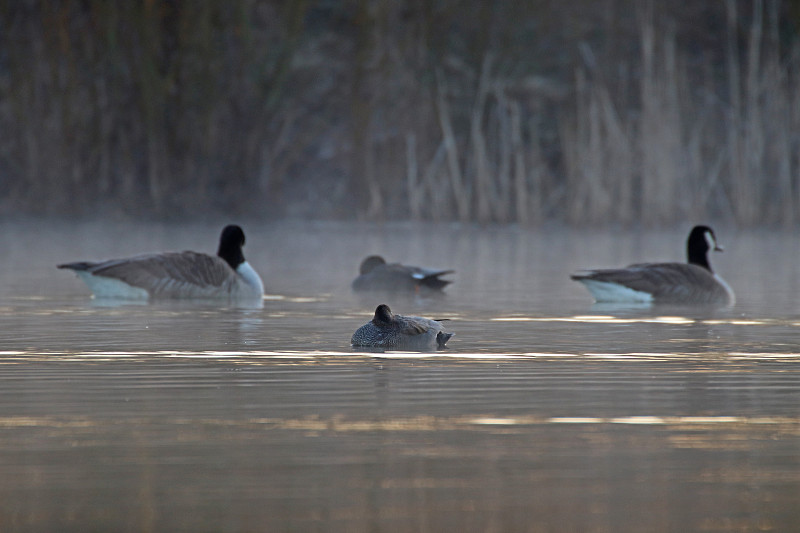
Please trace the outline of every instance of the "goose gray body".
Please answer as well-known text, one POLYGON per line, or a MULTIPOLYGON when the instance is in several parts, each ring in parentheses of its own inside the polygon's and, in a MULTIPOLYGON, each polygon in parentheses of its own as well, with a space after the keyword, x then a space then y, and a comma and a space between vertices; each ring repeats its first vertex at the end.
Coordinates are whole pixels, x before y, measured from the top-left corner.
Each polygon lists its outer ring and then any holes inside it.
POLYGON ((598 302, 638 302, 729 305, 734 304, 734 294, 726 282, 712 271, 707 256, 708 250, 723 251, 717 244, 713 230, 706 226, 696 226, 692 230, 687 241, 687 263, 647 263, 633 264, 625 268, 589 270, 574 273, 571 278, 584 284, 598 302))
POLYGON ((245 260, 241 249, 244 242, 244 232, 237 226, 227 226, 222 232, 217 256, 189 251, 150 254, 98 262, 77 262, 58 265, 58 268, 73 270, 89 287, 97 298, 147 299, 202 299, 261 300, 263 295, 263 284, 257 273, 245 260))
POLYGON ((352 288, 357 291, 392 291, 411 292, 422 290, 440 291, 452 281, 440 279, 440 276, 454 272, 453 270, 438 270, 387 262, 380 256, 369 256, 361 263, 358 276, 352 283, 352 288))
POLYGON ((387 305, 381 304, 377 308, 372 320, 356 330, 351 339, 351 345, 355 347, 392 348, 425 351, 444 348, 446 342, 455 334, 445 332, 441 322, 442 321, 413 316, 405 316, 393 314, 387 305))

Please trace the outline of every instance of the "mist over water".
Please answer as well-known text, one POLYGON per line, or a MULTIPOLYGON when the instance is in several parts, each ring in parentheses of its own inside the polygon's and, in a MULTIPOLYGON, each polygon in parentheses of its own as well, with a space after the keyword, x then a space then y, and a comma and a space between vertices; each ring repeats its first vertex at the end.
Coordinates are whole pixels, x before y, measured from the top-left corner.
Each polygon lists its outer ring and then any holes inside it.
POLYGON ((605 531, 792 530, 800 520, 800 446, 797 245, 791 234, 714 227, 725 252, 711 255, 712 266, 737 292, 737 304, 731 308, 597 306, 569 273, 581 268, 622 266, 637 261, 685 260, 686 228, 655 232, 585 231, 441 225, 221 221, 186 225, 30 222, 0 224, 0 509, 0 530, 282 530, 401 531, 496 530, 605 531), (267 295, 262 309, 197 302, 124 303, 93 300, 82 282, 55 264, 184 249, 214 253, 223 224, 239 222, 246 232, 245 256, 264 280, 267 295), (394 312, 448 319, 447 328, 456 333, 447 350, 433 354, 357 352, 348 346, 352 332, 371 317, 378 303, 388 303, 394 312), (371 253, 408 264, 457 270, 442 297, 356 295, 349 289, 361 260, 371 253))

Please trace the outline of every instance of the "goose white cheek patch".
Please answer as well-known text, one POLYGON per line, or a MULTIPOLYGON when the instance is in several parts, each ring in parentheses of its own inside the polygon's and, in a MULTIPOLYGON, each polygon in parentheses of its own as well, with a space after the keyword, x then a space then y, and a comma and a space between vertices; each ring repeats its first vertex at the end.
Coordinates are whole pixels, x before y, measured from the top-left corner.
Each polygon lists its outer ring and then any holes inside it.
POLYGON ((707 230, 704 234, 707 243, 710 250, 719 251, 723 251, 723 247, 718 245, 712 233, 707 230))

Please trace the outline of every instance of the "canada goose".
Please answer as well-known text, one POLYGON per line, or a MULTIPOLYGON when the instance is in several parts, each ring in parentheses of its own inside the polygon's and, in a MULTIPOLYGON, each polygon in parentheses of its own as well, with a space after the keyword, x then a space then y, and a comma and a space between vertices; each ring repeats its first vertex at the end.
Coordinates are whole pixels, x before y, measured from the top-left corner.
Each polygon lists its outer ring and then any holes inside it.
POLYGON ((382 256, 372 255, 363 260, 360 266, 359 275, 352 283, 352 288, 357 291, 416 291, 422 289, 440 291, 452 281, 440 279, 440 276, 454 272, 453 270, 435 270, 412 266, 408 266, 397 263, 387 264, 382 256))
POLYGON ((263 284, 261 278, 245 259, 242 250, 245 240, 244 231, 238 225, 228 225, 222 230, 217 256, 189 251, 142 255, 134 257, 97 262, 80 262, 61 264, 57 268, 73 270, 88 286, 97 298, 147 299, 152 298, 181 298, 247 300, 261 301, 263 296, 263 284))
POLYGON ((381 304, 376 309, 373 319, 356 330, 351 339, 351 345, 355 347, 375 347, 408 349, 424 351, 436 348, 443 349, 446 342, 455 334, 445 332, 440 320, 434 320, 413 316, 405 316, 393 314, 387 304, 381 304))
POLYGON ((732 305, 734 301, 733 291, 723 279, 712 271, 707 256, 709 250, 720 251, 724 250, 717 243, 713 230, 707 226, 699 225, 692 228, 687 241, 687 263, 647 263, 633 264, 623 269, 606 269, 581 271, 571 275, 571 279, 584 283, 597 302, 646 302, 732 305))

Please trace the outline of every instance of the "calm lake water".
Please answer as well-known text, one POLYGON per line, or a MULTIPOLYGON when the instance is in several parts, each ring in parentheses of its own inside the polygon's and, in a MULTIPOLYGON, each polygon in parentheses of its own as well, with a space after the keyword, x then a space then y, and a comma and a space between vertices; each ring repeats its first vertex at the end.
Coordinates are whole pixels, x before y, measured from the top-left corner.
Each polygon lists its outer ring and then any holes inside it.
POLYGON ((115 305, 91 299, 85 286, 71 273, 54 269, 58 262, 128 256, 144 252, 189 249, 214 253, 223 221, 185 226, 159 225, 0 223, 0 433, 0 531, 552 531, 556 532, 693 531, 799 531, 800 527, 800 252, 794 234, 715 228, 726 252, 712 255, 712 263, 738 294, 734 308, 599 307, 567 274, 582 267, 613 267, 644 260, 684 260, 687 227, 667 232, 483 229, 459 225, 242 223, 248 238, 244 253, 264 279, 268 294, 261 309, 178 302, 115 305), (457 334, 443 353, 356 353, 348 346, 351 333, 370 318, 377 303, 388 303, 396 313, 451 319, 447 327, 457 334), (457 269, 445 297, 432 299, 359 297, 348 289, 363 256, 373 253, 412 264, 457 269))

